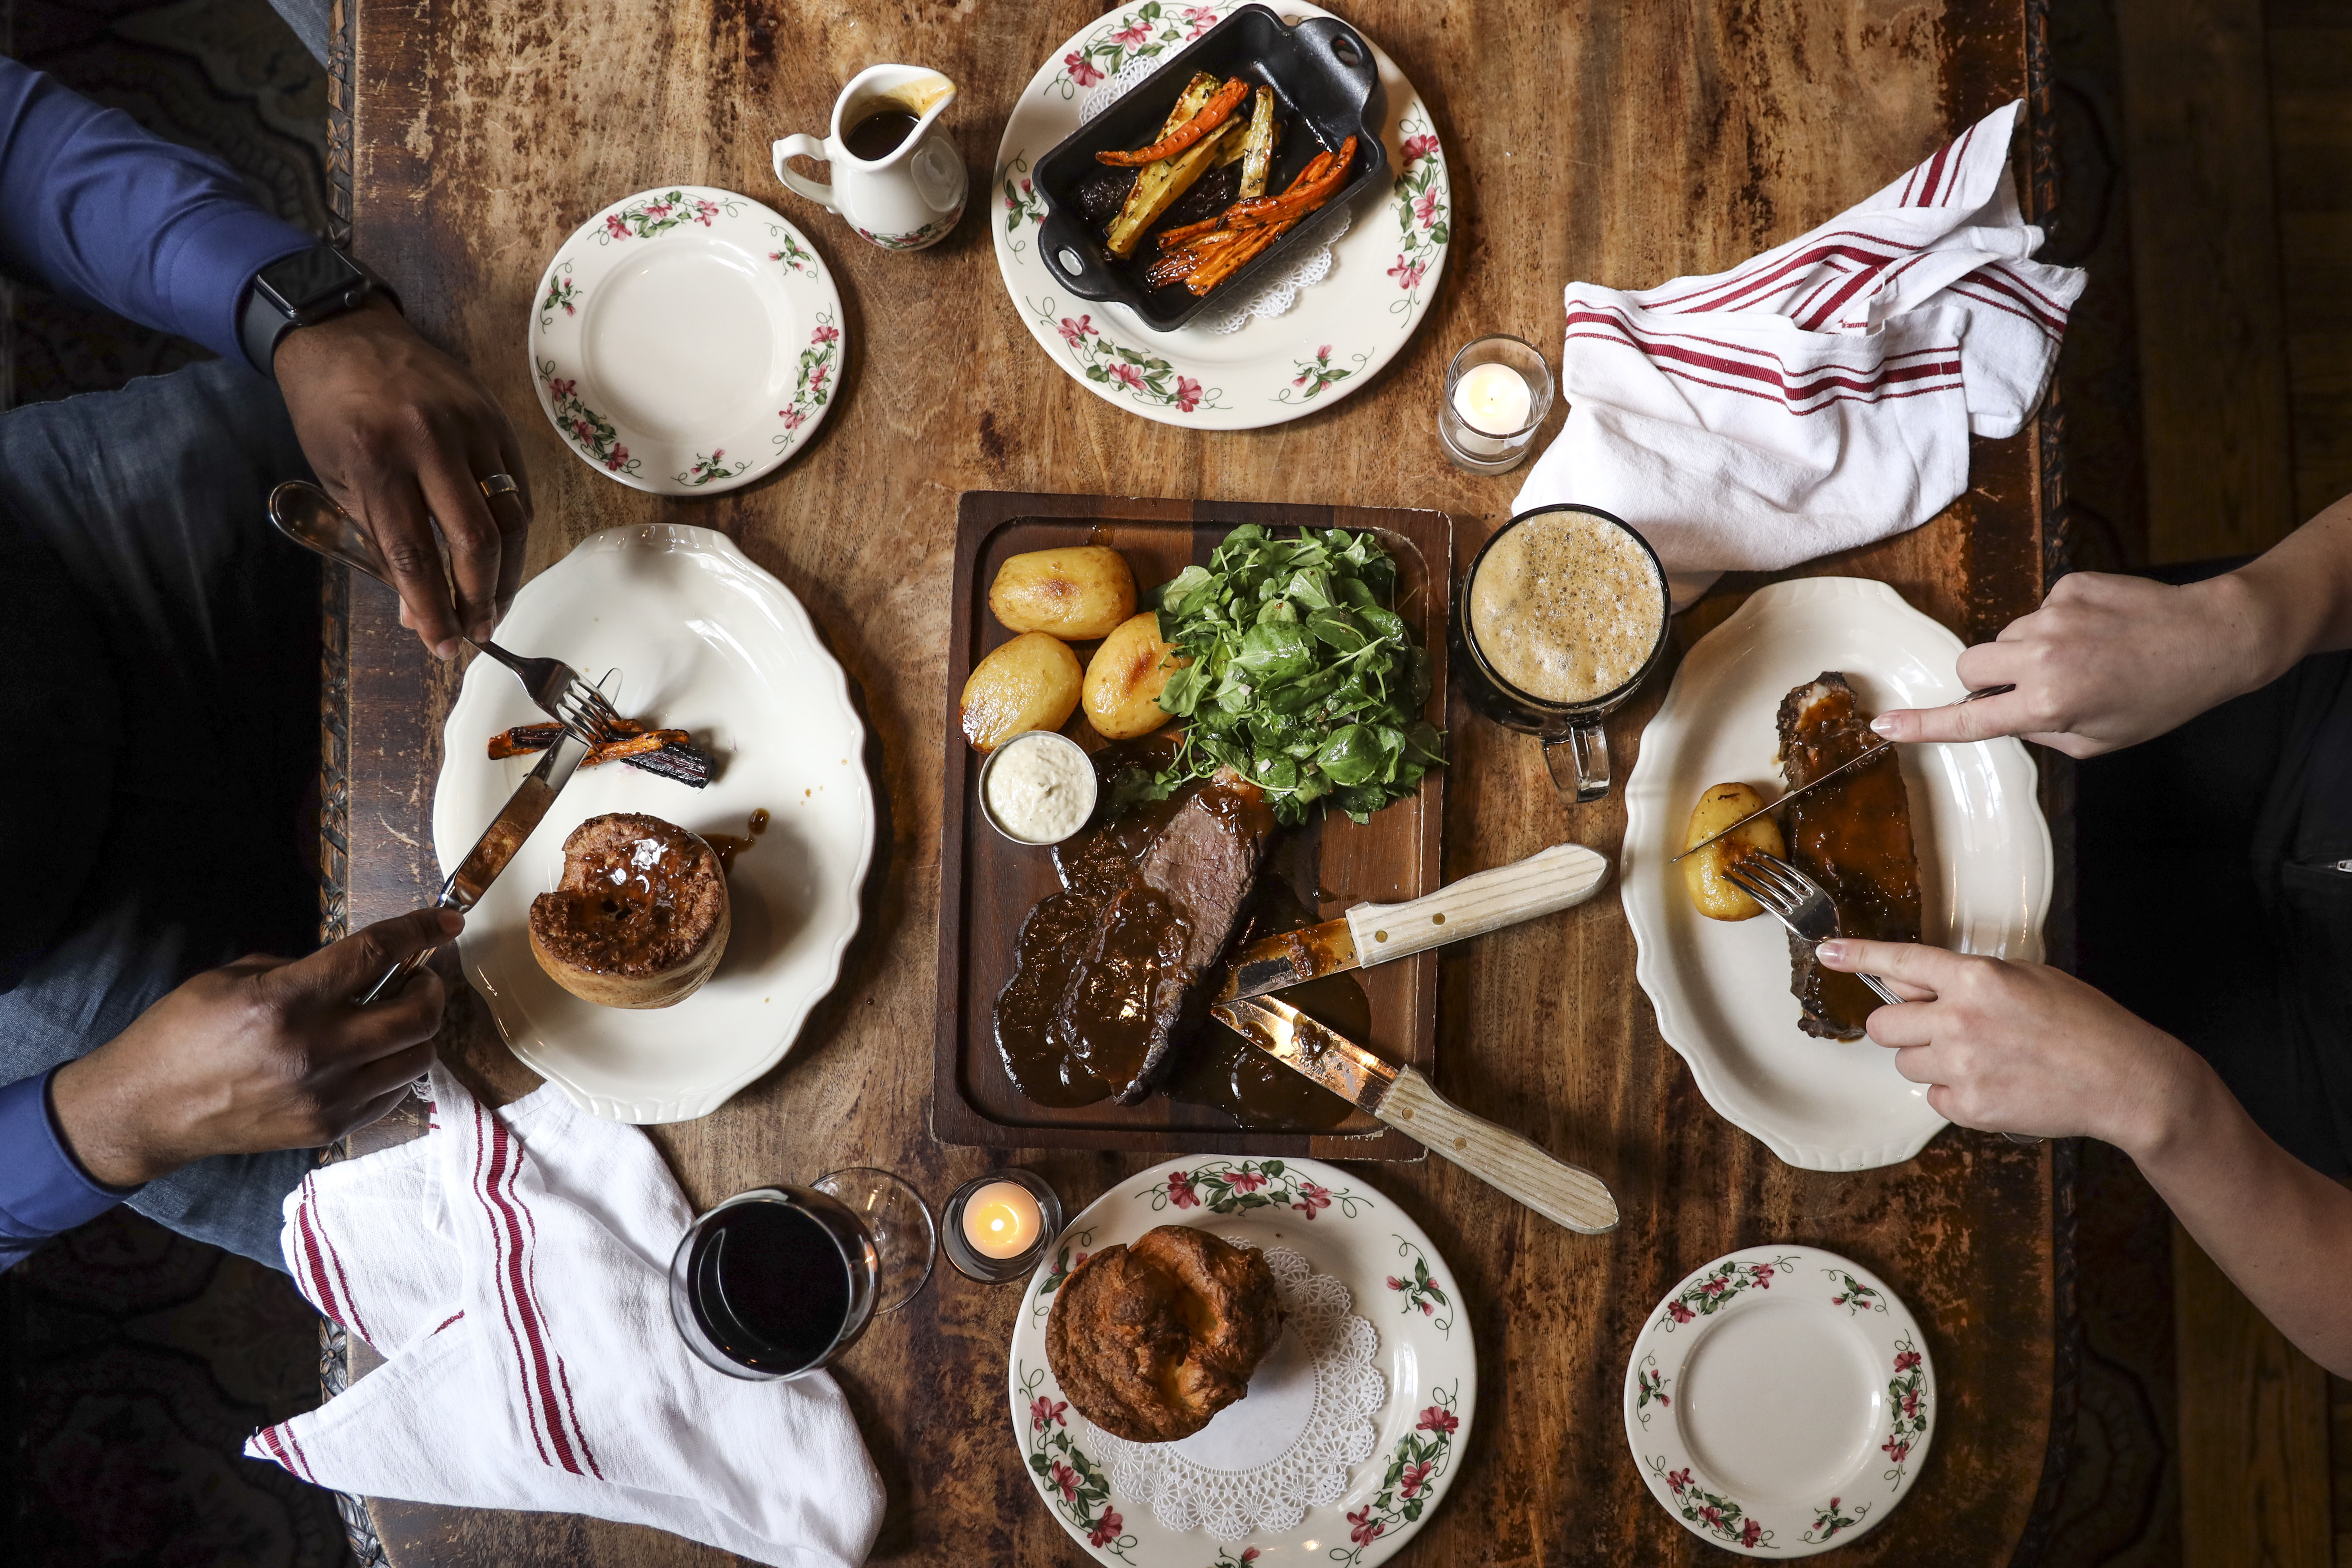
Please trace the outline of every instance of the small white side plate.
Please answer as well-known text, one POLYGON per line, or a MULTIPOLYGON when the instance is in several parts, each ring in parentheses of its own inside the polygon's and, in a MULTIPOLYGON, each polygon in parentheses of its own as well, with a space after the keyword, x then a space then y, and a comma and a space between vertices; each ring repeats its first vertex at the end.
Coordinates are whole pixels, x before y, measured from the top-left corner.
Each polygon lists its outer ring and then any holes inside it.
POLYGON ((655 493, 688 495, 745 485, 782 463, 808 439, 829 410, 848 350, 838 289, 804 234, 776 212, 740 195, 711 187, 673 184, 624 197, 588 220, 562 246, 541 280, 526 332, 533 382, 543 411, 575 455, 612 479, 655 493))
POLYGON ((1913 1316, 1874 1275, 1838 1255, 1791 1244, 1749 1248, 1715 1260, 1685 1279, 1654 1310, 1635 1345, 1625 1376, 1622 1421, 1639 1470, 1660 1505, 1710 1543, 1750 1555, 1806 1556, 1851 1541, 1877 1525, 1906 1493, 1926 1453, 1940 1408, 1932 1364, 1913 1316))
MULTIPOLYGON (((1639 759, 1626 785, 1628 821, 1622 858, 1622 902, 1638 946, 1636 976, 1654 1005, 1662 1036, 1686 1060, 1707 1103, 1793 1166, 1851 1171, 1908 1160, 1945 1124, 1916 1086, 1895 1072, 1892 1052, 1869 1041, 1817 1040, 1800 1030, 1785 931, 1768 916, 1725 923, 1697 915, 1670 859, 1679 851, 1698 795, 1715 783, 1748 782, 1771 799, 1783 791, 1774 720, 1785 692, 1829 669, 1845 672, 1867 710, 1949 703, 1966 695, 1953 668, 1961 641, 1880 582, 1851 578, 1803 578, 1761 588, 1684 658, 1666 701, 1641 737, 1639 759)), ((2053 880, 2053 844, 2035 794, 2036 770, 2021 742, 2007 739, 1965 745, 1906 745, 1900 752, 1922 884, 1924 941, 1958 951, 2038 962, 2053 880)))
MULTIPOLYGON (((855 930, 875 832, 874 803, 861 752, 865 737, 841 672, 793 595, 720 532, 690 526, 648 525, 600 531, 523 586, 499 633, 505 647, 562 659, 593 681, 618 670, 604 689, 623 713, 688 730, 721 763, 718 779, 700 791, 615 763, 579 771, 473 913, 458 942, 461 963, 513 1052, 593 1114, 625 1122, 667 1122, 705 1115, 782 1058, 815 1003, 832 987, 855 930), (561 879, 562 842, 583 820, 609 812, 648 812, 698 832, 746 836, 751 813, 764 808, 772 820, 730 874, 733 934, 713 979, 677 1005, 646 1011, 602 1008, 566 993, 541 971, 528 944, 529 905, 561 879)), ((488 761, 488 737, 516 724, 543 721, 512 675, 486 658, 469 666, 444 731, 445 758, 434 805, 435 847, 445 871, 467 852, 534 763, 530 757, 488 761)))

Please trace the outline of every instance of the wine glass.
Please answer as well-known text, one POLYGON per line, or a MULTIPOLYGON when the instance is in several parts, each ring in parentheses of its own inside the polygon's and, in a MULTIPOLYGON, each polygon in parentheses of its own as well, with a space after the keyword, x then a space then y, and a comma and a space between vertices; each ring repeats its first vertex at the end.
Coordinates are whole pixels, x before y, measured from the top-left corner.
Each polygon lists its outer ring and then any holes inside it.
POLYGON ((790 1380, 827 1367, 855 1344, 873 1318, 905 1306, 929 1279, 936 1249, 936 1232, 929 1207, 911 1185, 887 1172, 862 1166, 835 1172, 806 1187, 785 1185, 757 1189, 731 1197, 695 1219, 675 1252, 670 1270, 670 1305, 678 1331, 700 1360, 723 1373, 751 1380, 790 1380))

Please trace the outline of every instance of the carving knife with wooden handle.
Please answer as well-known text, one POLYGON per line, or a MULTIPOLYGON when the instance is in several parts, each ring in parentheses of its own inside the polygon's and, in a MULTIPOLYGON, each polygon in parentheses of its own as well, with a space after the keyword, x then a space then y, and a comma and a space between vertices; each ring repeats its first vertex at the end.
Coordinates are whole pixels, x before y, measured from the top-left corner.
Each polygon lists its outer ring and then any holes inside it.
POLYGON ((1339 920, 1266 937, 1248 945, 1233 961, 1218 1000, 1256 996, 1322 976, 1373 965, 1514 924, 1588 900, 1606 883, 1612 868, 1608 858, 1580 845, 1559 844, 1514 863, 1472 874, 1417 899, 1399 903, 1363 903, 1349 909, 1339 920))
POLYGON ((1605 1184, 1594 1173, 1559 1161, 1528 1139, 1465 1110, 1444 1099, 1415 1068, 1390 1064, 1276 998, 1260 997, 1217 1002, 1211 1009, 1214 1016, 1261 1049, 1533 1210, 1580 1234, 1612 1231, 1619 1223, 1618 1208, 1605 1184))

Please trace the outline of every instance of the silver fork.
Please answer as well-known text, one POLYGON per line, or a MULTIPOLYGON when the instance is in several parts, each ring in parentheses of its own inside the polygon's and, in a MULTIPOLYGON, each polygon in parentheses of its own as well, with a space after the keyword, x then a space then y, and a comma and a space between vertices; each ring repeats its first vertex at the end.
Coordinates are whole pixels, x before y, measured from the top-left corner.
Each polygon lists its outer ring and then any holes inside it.
MULTIPOLYGON (((511 670, 539 710, 592 745, 619 737, 621 717, 597 689, 562 660, 519 656, 487 639, 478 643, 461 634, 461 640, 511 670)), ((282 482, 271 494, 268 511, 273 524, 293 542, 389 584, 388 571, 373 542, 323 489, 302 480, 282 482)))
MULTIPOLYGON (((1827 891, 1800 869, 1762 850, 1754 850, 1724 867, 1726 876, 1801 940, 1816 944, 1842 936, 1839 914, 1827 891)), ((1885 1002, 1897 1005, 1903 1001, 1879 976, 1861 973, 1856 976, 1885 1002)))
MULTIPOLYGON (((1804 872, 1768 852, 1755 850, 1725 866, 1725 875, 1799 938, 1815 944, 1842 936, 1842 930, 1836 907, 1824 889, 1804 872)), ((1857 972, 1857 977, 1885 1003, 1898 1005, 1904 1001, 1879 976, 1857 972)), ((2041 1137, 2005 1131, 2002 1135, 2012 1142, 2027 1145, 2042 1142, 2041 1137)))

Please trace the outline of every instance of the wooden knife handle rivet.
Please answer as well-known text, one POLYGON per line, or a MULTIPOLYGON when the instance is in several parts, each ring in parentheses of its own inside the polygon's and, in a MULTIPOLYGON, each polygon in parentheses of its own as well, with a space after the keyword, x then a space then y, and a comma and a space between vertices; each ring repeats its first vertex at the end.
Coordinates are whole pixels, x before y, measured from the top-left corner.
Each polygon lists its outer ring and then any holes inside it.
POLYGON ((1379 930, 1374 932, 1374 941, 1384 943, 1389 940, 1389 933, 1384 930, 1379 930))
POLYGON ((1566 1227, 1587 1235, 1614 1230, 1621 1215, 1607 1185, 1592 1172, 1564 1163, 1523 1135, 1482 1119, 1444 1099, 1417 1069, 1401 1068, 1374 1113, 1391 1125, 1416 1124, 1412 1136, 1498 1191, 1566 1227))

